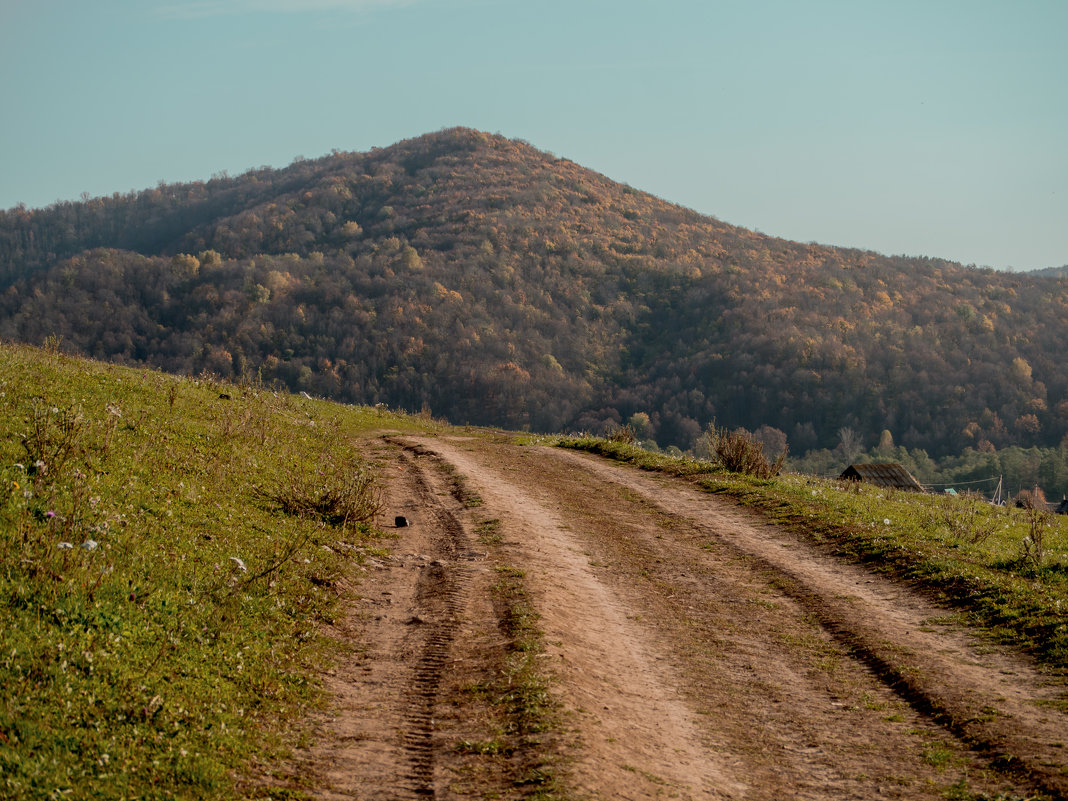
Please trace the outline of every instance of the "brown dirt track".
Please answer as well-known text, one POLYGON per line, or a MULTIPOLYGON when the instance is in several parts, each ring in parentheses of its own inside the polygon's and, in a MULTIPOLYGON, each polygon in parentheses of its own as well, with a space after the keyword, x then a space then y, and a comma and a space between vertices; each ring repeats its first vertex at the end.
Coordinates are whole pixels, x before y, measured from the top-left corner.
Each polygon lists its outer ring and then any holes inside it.
POLYGON ((325 679, 336 700, 300 766, 318 798, 395 799, 415 798, 738 799, 1019 798, 1068 796, 1068 717, 1049 704, 1066 696, 1026 659, 989 646, 952 622, 951 615, 905 587, 820 553, 797 537, 686 483, 575 453, 477 438, 384 438, 374 446, 385 480, 384 528, 404 514, 413 525, 397 529, 390 557, 368 561, 351 615, 338 632, 359 642, 359 651, 325 679), (499 598, 492 592, 501 566, 520 569, 546 645, 540 660, 558 706, 556 730, 517 740, 492 689, 499 686, 512 648, 499 598))

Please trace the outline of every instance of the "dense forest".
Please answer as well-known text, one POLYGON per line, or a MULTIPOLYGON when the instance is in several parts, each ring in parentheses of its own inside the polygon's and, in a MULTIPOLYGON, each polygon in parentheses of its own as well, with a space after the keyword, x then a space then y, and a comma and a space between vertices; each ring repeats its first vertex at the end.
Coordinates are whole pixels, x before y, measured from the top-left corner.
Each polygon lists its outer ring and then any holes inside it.
POLYGON ((694 448, 709 422, 755 430, 788 442, 792 453, 860 453, 886 444, 935 459, 1014 448, 1064 452, 1068 442, 1068 372, 1060 365, 1068 331, 1068 281, 1059 274, 1010 274, 945 262, 785 241, 731 226, 627 187, 520 141, 453 128, 366 153, 335 153, 316 160, 128 194, 0 212, 0 337, 37 343, 60 336, 66 348, 98 358, 186 373, 261 380, 345 401, 428 411, 453 421, 546 431, 599 430, 631 421, 661 447, 694 448))

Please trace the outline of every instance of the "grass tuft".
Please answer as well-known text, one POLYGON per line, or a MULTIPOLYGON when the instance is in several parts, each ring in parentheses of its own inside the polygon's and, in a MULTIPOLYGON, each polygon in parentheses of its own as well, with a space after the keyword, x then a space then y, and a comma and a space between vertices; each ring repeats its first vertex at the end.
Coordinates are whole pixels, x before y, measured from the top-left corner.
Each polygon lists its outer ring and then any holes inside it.
POLYGON ((515 744, 508 750, 520 753, 524 761, 523 769, 515 781, 516 787, 531 787, 529 797, 546 801, 568 798, 568 794, 560 781, 555 757, 546 757, 545 739, 557 736, 560 726, 560 703, 552 696, 550 678, 542 672, 540 662, 545 650, 542 634, 538 625, 539 616, 535 612, 525 589, 523 571, 506 565, 496 567, 497 580, 493 586, 492 593, 502 629, 509 642, 509 652, 500 676, 489 690, 495 699, 495 703, 504 713, 502 717, 502 734, 515 744))
POLYGON ((275 504, 286 514, 315 519, 343 529, 371 524, 382 507, 374 473, 360 460, 340 461, 326 452, 315 471, 310 473, 299 467, 291 467, 280 482, 269 488, 255 487, 255 493, 260 497, 275 504))

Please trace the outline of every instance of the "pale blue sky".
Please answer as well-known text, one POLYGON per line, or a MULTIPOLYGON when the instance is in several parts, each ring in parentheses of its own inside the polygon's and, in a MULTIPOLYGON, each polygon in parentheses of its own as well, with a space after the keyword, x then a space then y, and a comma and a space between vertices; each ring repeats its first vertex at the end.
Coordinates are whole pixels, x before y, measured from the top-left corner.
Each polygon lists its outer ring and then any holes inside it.
POLYGON ((730 0, 0 0, 0 208, 122 192, 266 165, 279 167, 335 149, 361 151, 445 127, 463 125, 518 138, 656 195, 733 223, 787 238, 1017 269, 1068 265, 1068 0, 730 0))

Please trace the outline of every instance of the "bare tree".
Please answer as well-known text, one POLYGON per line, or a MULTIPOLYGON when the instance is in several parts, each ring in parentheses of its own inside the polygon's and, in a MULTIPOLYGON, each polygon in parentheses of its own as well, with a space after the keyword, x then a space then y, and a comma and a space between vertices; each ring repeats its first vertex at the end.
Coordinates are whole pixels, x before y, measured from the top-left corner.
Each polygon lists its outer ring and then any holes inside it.
POLYGON ((843 427, 838 430, 839 440, 839 448, 848 461, 852 461, 862 449, 862 444, 859 436, 851 427, 843 427))

